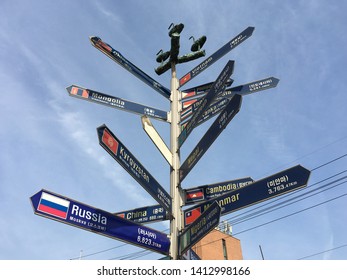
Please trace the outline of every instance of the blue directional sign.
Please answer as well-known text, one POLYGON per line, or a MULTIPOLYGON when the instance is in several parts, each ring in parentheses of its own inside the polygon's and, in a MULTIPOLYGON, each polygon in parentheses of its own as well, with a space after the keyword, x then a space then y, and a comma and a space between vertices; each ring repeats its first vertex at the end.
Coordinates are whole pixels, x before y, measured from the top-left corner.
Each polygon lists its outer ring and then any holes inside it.
MULTIPOLYGON (((279 81, 280 80, 274 77, 270 77, 265 79, 264 79, 238 86, 227 89, 221 93, 215 98, 216 102, 212 103, 209 107, 205 112, 199 121, 196 126, 200 125, 200 124, 214 116, 223 109, 224 109, 229 99, 231 99, 236 93, 242 96, 257 92, 268 89, 276 87, 279 81)), ((183 108, 181 115, 181 124, 186 123, 196 110, 201 101, 201 98, 206 95, 206 91, 201 93, 197 95, 194 95, 194 91, 184 96, 187 96, 182 100, 183 108)))
POLYGON ((214 122, 190 154, 180 168, 179 174, 180 176, 181 183, 198 161, 204 154, 221 133, 226 127, 233 117, 239 112, 241 105, 242 97, 239 95, 235 95, 230 101, 229 103, 214 122))
POLYGON ((189 72, 179 79, 179 83, 180 87, 187 83, 218 60, 244 41, 251 36, 255 28, 253 27, 249 27, 232 39, 209 57, 207 58, 197 66, 189 72))
POLYGON ((118 212, 114 214, 116 215, 127 220, 129 220, 133 221, 137 223, 148 223, 166 220, 168 220, 170 217, 169 213, 161 206, 159 205, 152 205, 154 206, 149 206, 118 212))
POLYGON ((221 209, 217 202, 212 202, 209 206, 200 217, 199 217, 187 228, 180 234, 179 239, 179 255, 183 254, 212 230, 219 224, 220 217, 221 213, 221 209))
POLYGON ((135 157, 122 143, 107 127, 106 125, 103 125, 99 127, 98 126, 97 131, 100 145, 125 169, 152 197, 170 213, 171 213, 171 209, 172 201, 170 195, 166 191, 156 180, 143 166, 135 157))
POLYGON ((225 215, 235 211, 275 197, 298 189, 306 186, 310 175, 310 171, 300 165, 298 165, 270 176, 250 184, 243 188, 227 193, 209 201, 197 205, 184 211, 184 222, 185 226, 191 224, 197 218, 215 201, 221 206, 221 215, 225 215))
POLYGON ((89 89, 84 88, 74 85, 67 87, 67 90, 70 96, 79 98, 83 100, 90 101, 99 104, 122 110, 141 115, 145 115, 149 117, 164 121, 167 121, 167 112, 152 107, 146 106, 133 102, 129 101, 116 97, 102 93, 89 89))
MULTIPOLYGON (((191 88, 182 91, 182 101, 188 100, 189 99, 196 98, 196 96, 202 97, 202 95, 205 95, 211 87, 213 84, 213 82, 211 82, 191 88)), ((234 81, 235 80, 229 79, 226 83, 226 85, 227 87, 231 85, 234 81)), ((185 107, 184 105, 183 108, 185 107)))
POLYGON ((165 255, 169 255, 170 241, 166 234, 133 222, 121 218, 111 213, 105 211, 82 203, 51 192, 46 190, 42 190, 30 197, 35 214, 73 226, 111 238, 123 241, 142 248, 151 250, 165 255))
POLYGON ((102 41, 99 37, 91 36, 90 40, 93 46, 102 52, 118 64, 138 78, 155 90, 168 99, 169 99, 171 94, 170 90, 165 87, 145 73, 140 69, 128 60, 119 52, 113 48, 108 44, 102 41))
POLYGON ((226 87, 225 84, 233 72, 234 66, 234 61, 228 61, 228 62, 214 83, 211 88, 206 95, 202 100, 198 108, 189 121, 181 133, 178 138, 178 143, 179 147, 182 145, 192 131, 199 120, 206 110, 210 105, 213 101, 216 95, 226 87))
MULTIPOLYGON (((224 92, 227 94, 219 94, 217 98, 220 97, 225 97, 234 94, 246 95, 252 93, 276 87, 279 83, 279 79, 272 77, 267 78, 255 81, 245 84, 230 88, 227 88, 224 92)), ((207 92, 210 87, 211 83, 206 84, 202 85, 189 89, 182 91, 182 101, 185 109, 185 101, 191 100, 195 98, 196 100, 201 98, 206 95, 207 92)), ((227 83, 227 86, 231 85, 227 83)))
POLYGON ((185 202, 184 205, 196 204, 200 202, 209 200, 217 197, 228 192, 234 191, 240 188, 242 188, 254 182, 253 178, 248 177, 226 181, 212 184, 204 185, 187 189, 183 189, 185 202))

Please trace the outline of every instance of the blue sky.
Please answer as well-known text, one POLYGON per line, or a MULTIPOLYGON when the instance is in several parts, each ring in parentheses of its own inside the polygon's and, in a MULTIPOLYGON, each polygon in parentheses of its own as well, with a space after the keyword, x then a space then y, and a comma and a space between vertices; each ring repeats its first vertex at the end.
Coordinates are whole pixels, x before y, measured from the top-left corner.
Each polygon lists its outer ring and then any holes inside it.
MULTIPOLYGON (((0 146, 0 193, 2 202, 0 206, 0 259, 72 259, 82 254, 87 259, 117 259, 142 250, 136 247, 34 215, 29 198, 43 188, 110 212, 115 212, 155 204, 149 194, 99 146, 95 128, 105 123, 161 184, 169 193, 169 166, 142 129, 140 116, 69 97, 65 88, 74 84, 164 110, 169 110, 169 101, 109 59, 90 44, 89 36, 98 36, 111 45, 132 62, 166 87, 170 87, 170 74, 156 75, 153 69, 157 67, 155 56, 160 49, 169 50, 168 26, 173 22, 186 24, 181 36, 181 54, 188 52, 191 44, 189 37, 207 35, 206 54, 210 55, 247 27, 255 26, 253 36, 194 79, 184 87, 189 87, 213 81, 229 59, 235 60, 234 86, 273 76, 281 80, 277 88, 245 96, 240 111, 182 183, 185 188, 250 176, 256 180, 298 164, 311 170, 346 154, 347 134, 346 114, 347 40, 345 34, 347 1, 313 1, 103 1, 5 1, 0 3, 0 146)), ((347 259, 347 247, 327 251, 347 244, 346 207, 346 195, 308 210, 249 231, 243 231, 345 194, 346 183, 336 187, 284 208, 233 226, 235 237, 240 238, 245 259, 260 259, 259 245, 261 245, 266 259, 296 259, 328 250, 312 259, 347 259)), ((309 183, 312 190, 321 186, 320 181, 345 170, 347 159, 342 158, 313 171, 309 183)), ((181 149, 182 163, 212 123, 208 122, 193 131, 181 149)), ((168 123, 152 121, 168 145, 170 132, 168 123)), ((179 78, 197 65, 203 59, 177 66, 179 78)), ((166 221, 149 225, 161 231, 167 230, 169 226, 166 221)), ((232 221, 253 207, 222 217, 232 221)), ((159 259, 160 255, 152 252, 138 259, 159 259)), ((328 181, 340 179, 345 173, 328 181)))

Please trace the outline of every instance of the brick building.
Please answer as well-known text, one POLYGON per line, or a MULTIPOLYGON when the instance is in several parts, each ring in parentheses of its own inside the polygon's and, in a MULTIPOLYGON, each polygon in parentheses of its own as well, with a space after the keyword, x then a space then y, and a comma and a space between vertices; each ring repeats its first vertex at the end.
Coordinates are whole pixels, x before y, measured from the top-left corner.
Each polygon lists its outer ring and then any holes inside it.
POLYGON ((218 229, 213 229, 213 230, 192 247, 196 254, 203 260, 242 260, 243 258, 240 240, 231 236, 231 232, 223 229, 222 230, 218 229))

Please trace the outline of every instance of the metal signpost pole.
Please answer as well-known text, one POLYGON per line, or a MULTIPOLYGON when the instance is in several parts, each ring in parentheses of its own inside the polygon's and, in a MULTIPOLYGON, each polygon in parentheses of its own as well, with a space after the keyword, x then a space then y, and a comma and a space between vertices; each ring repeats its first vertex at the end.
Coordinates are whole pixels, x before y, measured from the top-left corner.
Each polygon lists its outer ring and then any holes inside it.
POLYGON ((171 124, 170 131, 171 141, 170 145, 172 156, 172 165, 170 168, 170 193, 172 200, 172 218, 170 222, 170 232, 171 246, 170 253, 171 259, 176 260, 179 258, 178 245, 178 239, 179 233, 182 228, 182 216, 181 212, 182 200, 180 188, 179 178, 180 158, 180 153, 177 139, 180 133, 180 124, 179 126, 180 118, 179 119, 180 111, 179 105, 180 101, 180 94, 178 90, 179 84, 178 79, 176 75, 176 63, 172 61, 171 66, 172 73, 171 84, 171 98, 170 96, 171 104, 171 124))

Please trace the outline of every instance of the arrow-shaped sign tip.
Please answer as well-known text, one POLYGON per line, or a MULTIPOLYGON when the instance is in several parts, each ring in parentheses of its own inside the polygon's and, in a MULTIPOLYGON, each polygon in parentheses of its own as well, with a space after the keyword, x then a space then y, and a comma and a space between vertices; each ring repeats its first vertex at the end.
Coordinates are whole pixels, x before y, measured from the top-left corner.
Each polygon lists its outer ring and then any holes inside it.
POLYGON ((99 37, 95 36, 89 36, 89 39, 92 45, 95 46, 96 44, 100 39, 99 37))

